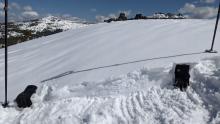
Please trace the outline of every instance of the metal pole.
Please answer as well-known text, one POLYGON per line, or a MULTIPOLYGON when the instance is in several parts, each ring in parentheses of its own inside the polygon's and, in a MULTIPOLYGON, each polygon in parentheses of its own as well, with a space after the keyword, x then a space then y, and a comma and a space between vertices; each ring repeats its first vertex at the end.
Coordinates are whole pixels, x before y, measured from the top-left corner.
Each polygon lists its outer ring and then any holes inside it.
POLYGON ((7 92, 7 88, 8 74, 8 40, 7 42, 8 29, 7 24, 8 26, 8 0, 5 0, 5 8, 4 6, 5 14, 5 101, 3 105, 3 107, 8 107, 7 92))
POLYGON ((218 26, 219 19, 220 15, 220 3, 219 1, 219 5, 218 12, 216 22, 214 33, 211 47, 210 52, 214 51, 213 50, 215 39, 218 26))

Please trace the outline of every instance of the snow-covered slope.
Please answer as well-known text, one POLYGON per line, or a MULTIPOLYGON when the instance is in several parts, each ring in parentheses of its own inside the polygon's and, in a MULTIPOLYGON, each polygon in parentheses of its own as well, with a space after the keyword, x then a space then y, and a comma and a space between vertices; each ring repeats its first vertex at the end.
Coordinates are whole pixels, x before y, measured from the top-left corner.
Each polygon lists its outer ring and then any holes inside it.
MULTIPOLYGON (((91 68, 121 63, 150 58, 198 52, 202 52, 210 46, 213 29, 215 20, 139 20, 135 21, 117 22, 109 24, 104 24, 91 25, 82 29, 68 31, 54 35, 37 39, 10 47, 9 54, 9 97, 12 101, 18 93, 22 91, 27 84, 34 84, 40 87, 37 94, 33 98, 34 104, 31 108, 18 111, 12 108, 8 109, 0 108, 1 117, 0 123, 20 123, 24 124, 35 123, 95 123, 153 123, 190 123, 194 124, 211 123, 219 123, 219 85, 219 74, 220 62, 219 57, 200 61, 204 57, 217 56, 220 54, 199 54, 144 62, 110 68, 105 68, 88 72, 74 73, 73 72, 91 68), (191 80, 192 84, 186 93, 172 88, 172 63, 180 63, 184 62, 191 63, 192 67, 191 72, 192 75, 191 80), (39 83, 43 80, 49 79, 52 77, 61 77, 43 83, 39 83)), ((4 70, 4 51, 0 49, 0 70, 4 70)), ((220 51, 219 43, 220 35, 217 35, 216 50, 220 51)), ((0 81, 4 82, 3 71, 0 74, 0 81)), ((2 89, 0 98, 3 99, 4 94, 2 89)), ((0 83, 0 88, 4 89, 4 84, 0 83)))
POLYGON ((220 57, 216 57, 203 60, 198 63, 191 63, 191 80, 191 86, 186 92, 182 92, 179 90, 172 87, 174 66, 168 66, 164 68, 149 69, 145 68, 118 77, 108 78, 99 82, 84 82, 80 84, 71 84, 58 88, 55 85, 45 84, 39 88, 37 93, 32 97, 33 105, 31 108, 24 109, 21 111, 11 108, 4 109, 0 106, 0 123, 3 124, 28 124, 32 123, 37 124, 79 124, 83 123, 98 124, 173 124, 181 123, 180 124, 220 124, 220 80, 219 76, 220 72, 220 57))

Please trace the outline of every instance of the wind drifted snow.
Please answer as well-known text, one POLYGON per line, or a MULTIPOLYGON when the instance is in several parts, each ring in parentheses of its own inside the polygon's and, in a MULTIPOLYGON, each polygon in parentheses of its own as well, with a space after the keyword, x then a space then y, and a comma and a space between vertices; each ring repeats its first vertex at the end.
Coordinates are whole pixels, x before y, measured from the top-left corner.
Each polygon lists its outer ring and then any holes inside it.
POLYGON ((110 78, 100 82, 84 82, 78 85, 72 85, 60 87, 59 88, 48 83, 41 86, 38 90, 36 94, 32 97, 33 105, 31 108, 27 108, 21 111, 11 108, 6 109, 0 108, 0 112, 1 116, 0 123, 14 123, 27 124, 31 123, 38 124, 46 124, 50 123, 67 124, 71 123, 78 124, 82 123, 99 124, 162 124, 174 124, 178 123, 183 124, 207 124, 209 123, 216 124, 220 123, 219 119, 220 109, 220 80, 219 76, 220 72, 220 57, 216 57, 211 59, 206 59, 196 64, 195 63, 191 64, 191 77, 190 81, 191 83, 190 88, 188 88, 186 92, 181 92, 180 90, 172 88, 173 78, 173 72, 175 65, 164 68, 152 69, 143 68, 143 69, 118 77, 110 78))

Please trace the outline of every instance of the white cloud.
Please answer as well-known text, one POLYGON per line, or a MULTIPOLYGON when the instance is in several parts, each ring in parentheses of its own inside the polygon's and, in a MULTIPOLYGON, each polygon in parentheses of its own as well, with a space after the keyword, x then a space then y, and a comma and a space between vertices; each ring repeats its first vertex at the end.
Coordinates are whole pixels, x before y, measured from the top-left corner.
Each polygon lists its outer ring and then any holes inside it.
POLYGON ((24 20, 24 16, 23 18, 20 14, 11 13, 9 17, 10 22, 12 22, 24 20))
POLYGON ((8 4, 10 5, 9 8, 11 9, 20 10, 21 9, 20 5, 14 2, 10 3, 12 4, 8 4))
POLYGON ((40 15, 35 11, 24 11, 22 14, 23 17, 27 19, 31 19, 36 18, 40 15))
POLYGON ((115 20, 118 16, 118 13, 117 15, 115 14, 110 14, 107 16, 97 15, 96 17, 96 21, 99 22, 104 22, 104 20, 107 20, 111 18, 115 18, 115 20))
POLYGON ((3 17, 5 15, 3 11, 0 11, 0 17, 3 17))
MULTIPOLYGON (((35 19, 39 17, 39 13, 37 11, 33 10, 34 9, 30 6, 22 6, 18 4, 20 3, 13 2, 12 1, 10 5, 9 3, 9 12, 10 10, 9 15, 9 21, 19 21, 28 20, 35 19)), ((4 17, 4 13, 3 10, 0 10, 0 17, 4 17)), ((2 9, 4 8, 4 4, 0 2, 0 8, 2 9)), ((0 18, 0 21, 4 21, 4 18, 0 18)))
POLYGON ((3 9, 4 7, 4 5, 1 1, 0 3, 0 9, 3 9))
POLYGON ((183 8, 182 8, 178 11, 180 12, 187 15, 188 16, 192 18, 204 18, 202 19, 207 18, 212 18, 216 16, 218 11, 218 9, 214 7, 207 6, 199 7, 195 6, 194 4, 186 3, 183 8))
POLYGON ((33 10, 31 6, 24 6, 23 9, 24 11, 22 13, 22 17, 24 17, 26 19, 34 19, 38 17, 39 17, 39 16, 38 12, 33 10))
MULTIPOLYGON (((61 17, 66 18, 73 17, 69 14, 65 14, 61 15, 61 17)), ((52 14, 51 13, 51 15, 52 15, 52 14)))
POLYGON ((31 6, 25 6, 23 7, 24 11, 32 11, 33 10, 31 6))
POLYGON ((112 18, 117 18, 117 15, 115 14, 109 14, 109 16, 107 17, 112 18))
MULTIPOLYGON (((59 15, 60 14, 56 15, 56 16, 66 19, 71 20, 75 22, 87 22, 85 20, 78 17, 74 17, 73 15, 69 14, 65 14, 59 15)), ((51 15, 51 14, 50 13, 50 15, 51 15)))
POLYGON ((217 0, 200 0, 201 3, 213 3, 217 0))
POLYGON ((99 22, 105 22, 103 21, 109 19, 110 18, 105 16, 99 15, 96 16, 96 21, 99 22))

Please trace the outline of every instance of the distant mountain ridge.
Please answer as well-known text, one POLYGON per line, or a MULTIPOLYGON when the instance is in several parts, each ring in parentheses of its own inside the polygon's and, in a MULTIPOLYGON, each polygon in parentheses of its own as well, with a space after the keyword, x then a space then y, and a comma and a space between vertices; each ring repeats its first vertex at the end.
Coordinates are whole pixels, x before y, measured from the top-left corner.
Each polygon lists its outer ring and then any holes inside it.
MULTIPOLYGON (((72 29, 76 29, 84 27, 89 25, 89 23, 85 21, 78 19, 79 18, 71 19, 53 16, 48 16, 40 19, 39 19, 21 22, 12 22, 8 23, 8 31, 9 29, 8 39, 9 45, 12 45, 29 40, 37 38, 44 36, 46 36, 64 31, 72 29)), ((0 48, 4 47, 4 24, 2 23, 0 23, 0 48)))
POLYGON ((148 18, 157 19, 186 19, 186 18, 183 14, 179 13, 178 14, 170 13, 163 13, 159 12, 154 14, 152 15, 154 16, 148 16, 148 18))
POLYGON ((109 18, 106 20, 104 20, 104 22, 108 22, 109 23, 113 21, 121 21, 132 20, 147 19, 186 19, 186 18, 183 14, 179 13, 178 14, 170 13, 165 13, 160 12, 156 13, 151 16, 145 16, 142 14, 136 14, 134 18, 130 18, 126 17, 126 14, 124 13, 120 13, 118 18, 109 18))

